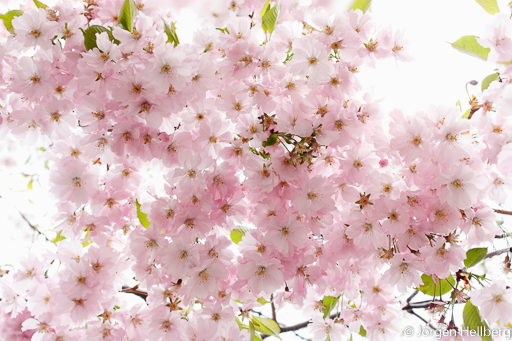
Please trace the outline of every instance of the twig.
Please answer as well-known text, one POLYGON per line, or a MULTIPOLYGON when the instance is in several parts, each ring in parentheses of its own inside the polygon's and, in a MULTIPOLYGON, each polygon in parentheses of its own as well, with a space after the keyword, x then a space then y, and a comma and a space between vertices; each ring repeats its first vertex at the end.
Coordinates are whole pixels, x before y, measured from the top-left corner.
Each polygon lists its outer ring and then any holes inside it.
POLYGON ((138 290, 138 285, 134 286, 136 287, 130 288, 126 286, 123 286, 121 292, 134 294, 135 295, 140 297, 146 300, 148 293, 140 290, 138 290))
POLYGON ((419 290, 415 290, 407 299, 406 302, 409 303, 412 299, 413 298, 419 293, 419 290))
POLYGON ((505 248, 507 249, 498 250, 487 254, 484 258, 485 259, 493 257, 499 255, 504 254, 502 253, 512 252, 512 248, 505 248))
POLYGON ((41 232, 37 227, 30 223, 26 217, 18 210, 18 211, 21 216, 27 223, 32 229, 41 235, 47 240, 45 241, 49 241, 49 240, 44 233, 41 232))
POLYGON ((275 305, 273 299, 273 294, 271 294, 271 304, 272 316, 272 320, 273 320, 277 323, 278 323, 277 320, 275 305))
POLYGON ((493 210, 497 213, 508 215, 512 215, 512 211, 508 211, 499 209, 495 209, 493 210))
POLYGON ((407 312, 415 316, 425 323, 427 326, 434 330, 438 330, 433 325, 426 320, 411 309, 409 310, 407 310, 407 312))

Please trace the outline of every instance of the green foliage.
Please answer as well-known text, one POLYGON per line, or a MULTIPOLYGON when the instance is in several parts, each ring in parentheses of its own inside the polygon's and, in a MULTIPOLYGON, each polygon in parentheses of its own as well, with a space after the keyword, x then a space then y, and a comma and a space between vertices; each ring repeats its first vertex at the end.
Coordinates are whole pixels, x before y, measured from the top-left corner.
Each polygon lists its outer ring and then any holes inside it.
POLYGON ((366 337, 366 331, 365 329, 361 324, 360 328, 359 335, 362 335, 360 336, 366 337))
POLYGON ((41 8, 46 9, 48 6, 45 4, 37 0, 33 0, 33 1, 35 4, 37 8, 41 8))
POLYGON ((250 230, 246 227, 242 226, 238 226, 238 227, 230 232, 230 237, 232 241, 236 244, 238 244, 242 239, 246 232, 247 232, 250 230))
POLYGON ((464 119, 468 118, 468 117, 470 113, 471 109, 467 109, 465 113, 463 114, 462 118, 464 119))
POLYGON ((366 12, 370 8, 372 0, 355 0, 350 8, 352 10, 359 9, 364 12, 366 12))
POLYGON ((476 40, 477 36, 469 35, 467 36, 463 36, 453 43, 451 43, 452 47, 462 52, 471 56, 486 60, 488 55, 490 51, 490 48, 485 48, 480 45, 476 40))
POLYGON ((63 231, 58 231, 56 236, 52 241, 52 243, 58 243, 58 242, 63 240, 66 239, 65 237, 61 235, 61 232, 63 231))
POLYGON ((261 297, 257 299, 257 302, 261 304, 262 306, 268 303, 271 303, 265 299, 266 298, 261 297))
POLYGON ((265 4, 261 13, 261 17, 262 25, 264 32, 267 33, 267 32, 271 34, 274 30, 277 23, 278 18, 280 11, 281 6, 281 2, 280 1, 273 7, 270 6, 270 0, 267 0, 266 4, 265 4))
POLYGON ((82 28, 79 28, 82 32, 84 36, 84 43, 86 50, 90 50, 94 48, 97 48, 96 38, 96 34, 104 32, 107 32, 110 41, 111 41, 118 45, 120 44, 120 41, 116 39, 115 38, 110 30, 102 26, 96 25, 92 25, 84 31, 82 28))
POLYGON ((481 261, 484 259, 488 252, 487 248, 475 248, 468 250, 466 253, 466 258, 464 261, 464 265, 468 268, 469 268, 476 265, 481 261))
POLYGON ((13 21, 14 17, 21 16, 23 13, 23 11, 19 10, 13 10, 6 13, 7 14, 0 15, 0 18, 3 20, 5 28, 11 33, 15 32, 14 31, 12 24, 12 19, 13 21))
POLYGON ((432 296, 437 296, 442 295, 449 292, 453 289, 449 283, 453 285, 456 284, 451 274, 447 279, 439 279, 439 285, 436 285, 433 280, 431 275, 424 274, 421 276, 423 284, 417 289, 427 295, 432 296))
POLYGON ((87 232, 83 239, 87 241, 82 242, 83 247, 85 247, 91 244, 92 243, 91 239, 87 240, 87 239, 89 236, 91 232, 92 231, 87 231, 87 232))
POLYGON ((488 324, 484 321, 482 321, 478 308, 469 301, 467 301, 464 307, 463 312, 463 328, 473 330, 479 331, 482 341, 492 341, 492 336, 483 336, 485 329, 489 329, 488 324))
POLYGON ((175 48, 179 43, 179 40, 176 31, 175 23, 173 22, 172 21, 170 25, 163 19, 162 19, 164 23, 164 30, 168 38, 167 43, 173 43, 175 48))
POLYGON ((497 2, 497 0, 476 0, 477 3, 488 13, 492 15, 499 13, 499 8, 497 2))
POLYGON ((147 220, 147 214, 142 212, 140 208, 141 206, 142 205, 137 202, 139 201, 136 201, 137 213, 137 215, 141 224, 146 228, 148 228, 151 223, 147 220))
POLYGON ((132 0, 125 0, 121 8, 118 22, 120 27, 131 32, 132 32, 133 28, 133 25, 136 13, 137 8, 136 3, 132 0))
POLYGON ((223 33, 225 34, 229 34, 229 32, 227 28, 216 28, 216 30, 218 30, 223 33))
POLYGON ((499 72, 496 72, 485 77, 483 81, 482 80, 481 88, 482 92, 488 88, 490 84, 491 83, 496 80, 499 80, 499 72))
POLYGON ((270 0, 267 0, 261 12, 260 17, 260 18, 263 23, 263 18, 267 11, 270 10, 270 0))
POLYGON ((271 134, 267 140, 262 142, 262 146, 264 147, 271 146, 277 143, 277 137, 279 137, 275 134, 271 134))
POLYGON ((322 308, 323 315, 324 319, 328 317, 338 302, 339 300, 339 296, 337 297, 330 296, 326 296, 323 301, 324 308, 322 308))
POLYGON ((252 323, 254 327, 255 330, 264 334, 275 337, 281 339, 279 335, 280 331, 280 329, 278 325, 275 321, 261 317, 253 316, 252 319, 252 323))

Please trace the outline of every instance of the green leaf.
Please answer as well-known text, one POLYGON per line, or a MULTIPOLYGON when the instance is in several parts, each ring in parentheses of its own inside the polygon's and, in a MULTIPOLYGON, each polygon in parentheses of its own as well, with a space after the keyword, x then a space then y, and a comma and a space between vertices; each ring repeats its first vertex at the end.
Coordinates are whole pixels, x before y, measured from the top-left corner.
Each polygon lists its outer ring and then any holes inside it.
POLYGON ((238 227, 230 232, 230 237, 232 241, 236 244, 238 244, 242 239, 246 232, 250 231, 249 230, 247 227, 239 226, 238 227))
POLYGON ((479 59, 487 60, 487 57, 490 51, 490 48, 485 48, 480 45, 476 40, 477 36, 469 35, 467 36, 463 36, 453 43, 451 43, 452 47, 453 47, 461 52, 465 53, 474 57, 481 58, 479 59))
POLYGON ((492 82, 499 79, 499 72, 497 72, 486 76, 482 82, 481 87, 482 92, 487 89, 492 82))
POLYGON ((475 248, 468 250, 466 253, 466 258, 464 261, 464 265, 468 268, 469 268, 476 265, 481 261, 484 259, 488 252, 487 248, 475 248))
POLYGON ((478 308, 475 306, 468 300, 465 305, 463 311, 463 328, 472 330, 476 330, 480 335, 483 341, 492 341, 492 336, 485 336, 485 330, 489 330, 488 324, 484 321, 482 321, 478 308))
MULTIPOLYGON (((83 247, 85 247, 91 244, 93 242, 90 240, 90 239, 83 242, 82 243, 83 247)), ((83 239, 87 239, 91 232, 92 231, 87 231, 87 232, 83 239)))
POLYGON ((121 8, 118 21, 120 27, 131 32, 132 32, 133 28, 133 25, 136 13, 137 6, 134 0, 125 0, 121 8))
POLYGON ((162 19, 164 23, 164 30, 168 38, 167 42, 166 43, 172 42, 174 45, 175 48, 179 43, 179 40, 176 31, 175 23, 173 22, 171 22, 170 27, 164 19, 162 19))
POLYGON ((267 335, 276 337, 280 339, 281 339, 279 335, 280 331, 280 329, 278 325, 275 321, 261 317, 253 316, 252 318, 252 322, 254 326, 255 330, 267 335))
POLYGON ((326 296, 323 301, 324 308, 322 308, 323 315, 324 319, 328 317, 338 302, 339 300, 339 296, 337 297, 330 296, 326 296))
POLYGON ((467 109, 467 110, 462 117, 464 119, 468 118, 468 117, 470 113, 471 109, 467 109))
POLYGON ((370 8, 372 0, 355 0, 350 9, 352 10, 359 9, 364 12, 365 12, 370 8))
POLYGON ((56 243, 65 239, 66 239, 65 237, 61 235, 61 232, 63 231, 59 231, 58 230, 57 235, 54 239, 53 241, 52 239, 52 243, 56 243))
POLYGON ((15 32, 14 31, 12 24, 12 19, 13 21, 14 17, 21 16, 23 13, 23 11, 19 10, 13 10, 6 13, 7 14, 0 15, 0 18, 3 20, 5 28, 11 33, 15 32))
POLYGON ((141 205, 136 200, 137 211, 137 215, 141 224, 146 228, 148 228, 151 223, 147 220, 147 214, 142 212, 140 209, 141 205))
POLYGON ((250 340, 254 340, 255 336, 255 327, 253 323, 251 322, 249 322, 249 328, 250 336, 250 340))
POLYGON ((48 6, 45 4, 37 0, 33 0, 33 1, 35 4, 37 8, 41 8, 46 9, 48 6))
POLYGON ((263 23, 263 18, 266 13, 270 8, 271 7, 270 4, 270 0, 267 0, 267 1, 263 7, 262 11, 261 12, 260 18, 263 23))
POLYGON ((32 190, 33 188, 33 179, 32 179, 28 182, 27 186, 27 190, 32 190))
POLYGON ((237 316, 235 319, 235 320, 237 323, 239 327, 239 330, 248 329, 249 329, 249 327, 243 324, 237 316))
POLYGON ((497 2, 497 0, 476 0, 477 3, 488 13, 492 15, 499 13, 499 8, 497 2))
POLYGON ((452 290, 452 286, 446 281, 449 281, 453 286, 455 282, 451 274, 447 279, 439 279, 439 285, 436 285, 433 280, 431 275, 423 274, 421 277, 424 284, 417 289, 429 296, 434 296, 434 288, 435 290, 435 295, 438 296, 449 292, 452 290))
POLYGON ((96 34, 104 32, 107 32, 110 41, 111 41, 118 45, 120 44, 120 41, 116 39, 115 38, 110 30, 102 26, 96 25, 92 25, 84 31, 82 28, 79 28, 82 32, 84 36, 84 44, 86 48, 86 50, 90 50, 94 48, 97 48, 96 39, 96 34))
POLYGON ((271 303, 265 299, 266 298, 261 297, 257 299, 257 303, 258 301, 262 306, 268 303, 271 303))
POLYGON ((462 113, 462 107, 459 99, 456 104, 456 107, 457 105, 462 113))
POLYGON ((265 14, 263 15, 262 20, 262 26, 265 33, 269 32, 271 35, 274 30, 278 19, 278 18, 280 11, 281 6, 281 2, 279 1, 275 6, 267 10, 265 14))
POLYGON ((271 146, 277 143, 277 135, 273 134, 271 134, 267 140, 268 141, 263 141, 262 144, 263 147, 271 146))
POLYGON ((362 335, 360 336, 366 337, 366 331, 365 329, 361 324, 360 328, 359 335, 362 335))

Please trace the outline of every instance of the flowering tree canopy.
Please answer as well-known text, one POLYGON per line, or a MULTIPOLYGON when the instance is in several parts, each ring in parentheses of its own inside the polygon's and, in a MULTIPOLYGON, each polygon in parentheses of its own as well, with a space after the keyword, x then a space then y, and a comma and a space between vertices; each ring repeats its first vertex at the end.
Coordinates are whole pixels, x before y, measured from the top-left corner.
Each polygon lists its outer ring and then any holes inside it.
POLYGON ((192 45, 181 42, 175 24, 167 19, 158 0, 61 0, 54 7, 35 0, 22 9, 14 9, 0 16, 9 34, 0 48, 0 133, 3 138, 19 140, 45 151, 50 197, 57 204, 52 226, 42 228, 35 222, 26 222, 45 239, 42 252, 32 252, 0 278, 1 340, 250 340, 259 340, 305 329, 314 340, 348 340, 357 333, 371 340, 392 340, 402 333, 397 318, 425 309, 431 312, 429 327, 449 330, 512 325, 512 291, 503 280, 472 268, 486 259, 502 257, 504 271, 510 271, 509 249, 493 249, 496 241, 511 237, 498 221, 500 214, 512 214, 501 207, 511 189, 512 149, 512 123, 507 110, 511 105, 512 24, 507 14, 498 14, 493 1, 478 1, 494 18, 493 27, 479 37, 465 36, 451 44, 457 49, 497 64, 498 71, 482 81, 482 98, 471 97, 469 109, 463 116, 456 107, 439 106, 412 114, 382 111, 358 79, 358 69, 373 67, 378 59, 393 58, 402 63, 410 59, 403 33, 372 22, 369 0, 357 0, 349 10, 327 0, 315 0, 310 4, 256 0, 212 1, 201 5, 202 29, 196 32, 192 45), (308 314, 309 319, 291 326, 279 323, 279 309, 287 304, 308 314), (453 311, 463 304, 463 324, 455 323, 453 311), (431 296, 428 301, 413 301, 418 292, 431 296))

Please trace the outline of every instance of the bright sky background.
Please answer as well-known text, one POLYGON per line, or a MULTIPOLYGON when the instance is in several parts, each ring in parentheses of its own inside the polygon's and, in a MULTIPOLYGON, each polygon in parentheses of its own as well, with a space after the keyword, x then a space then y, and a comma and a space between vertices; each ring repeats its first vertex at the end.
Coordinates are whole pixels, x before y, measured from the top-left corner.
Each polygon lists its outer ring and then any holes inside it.
MULTIPOLYGON (((492 19, 474 0, 374 0, 371 10, 375 23, 389 25, 395 30, 404 29, 408 52, 415 59, 407 63, 397 63, 393 60, 379 61, 376 69, 363 69, 360 73, 360 82, 367 89, 372 89, 375 99, 382 99, 382 108, 387 112, 395 108, 402 109, 405 113, 412 114, 419 110, 428 110, 431 105, 440 106, 455 106, 459 99, 464 111, 469 107, 465 86, 467 82, 474 79, 480 82, 486 76, 494 72, 495 65, 460 53, 448 44, 465 35, 481 35, 492 19)), ((39 152, 26 164, 29 154, 34 149, 8 143, 0 133, 0 216, 2 220, 0 231, 0 268, 4 268, 3 264, 13 264, 32 244, 32 239, 37 237, 19 214, 18 210, 24 214, 34 225, 38 225, 42 230, 53 227, 50 214, 52 207, 48 207, 46 180, 47 174, 42 174, 39 182, 33 180, 33 190, 25 191, 31 178, 20 175, 20 170, 27 174, 35 174, 44 164, 44 156, 39 152), (13 169, 5 166, 13 163, 19 165, 13 169)), ((178 15, 177 32, 182 42, 191 41, 193 31, 199 28, 194 19, 194 13, 186 11, 178 15)), ((293 324, 305 320, 291 309, 279 314, 280 323, 293 324)), ((12 6, 20 3, 14 0, 0 0, 0 11, 4 14, 6 5, 12 6)), ((498 0, 500 11, 509 14, 510 10, 507 6, 508 0, 498 0)), ((418 319, 408 318, 403 321, 403 326, 412 325, 418 326, 422 324, 418 319)), ((470 93, 480 96, 480 83, 476 86, 468 86, 470 93)), ((283 340, 300 340, 291 333, 283 334, 283 340)), ((348 8, 350 1, 339 1, 340 8, 348 8)), ((48 4, 55 3, 55 0, 43 1, 48 4)), ((424 312, 419 313, 426 318, 424 312)))

